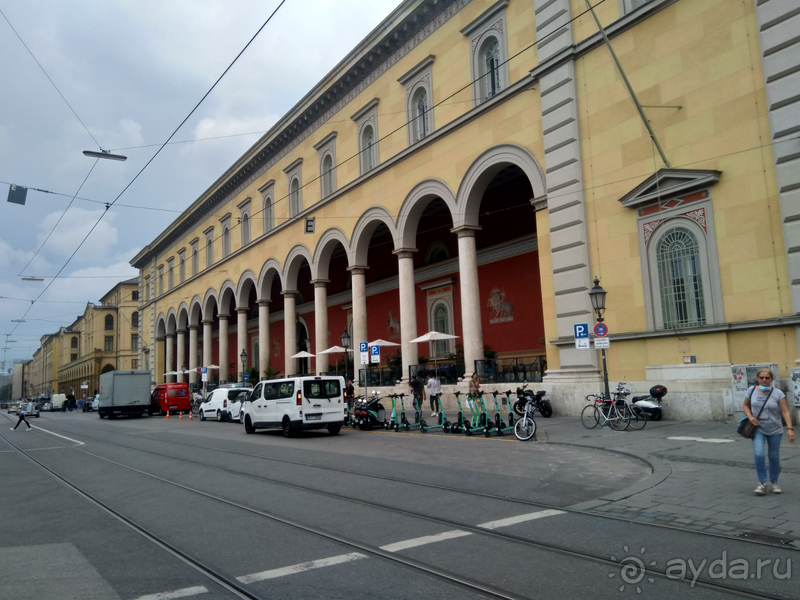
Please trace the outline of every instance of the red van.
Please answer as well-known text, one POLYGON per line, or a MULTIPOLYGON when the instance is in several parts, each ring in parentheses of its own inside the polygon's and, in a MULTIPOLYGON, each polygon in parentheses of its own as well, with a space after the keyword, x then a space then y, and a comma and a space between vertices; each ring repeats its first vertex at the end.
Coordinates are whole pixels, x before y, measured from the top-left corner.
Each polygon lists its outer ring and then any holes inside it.
POLYGON ((157 414, 176 413, 180 412, 187 413, 191 410, 191 397, 189 390, 188 383, 184 382, 180 383, 166 383, 157 385, 151 395, 149 411, 149 415, 157 414))

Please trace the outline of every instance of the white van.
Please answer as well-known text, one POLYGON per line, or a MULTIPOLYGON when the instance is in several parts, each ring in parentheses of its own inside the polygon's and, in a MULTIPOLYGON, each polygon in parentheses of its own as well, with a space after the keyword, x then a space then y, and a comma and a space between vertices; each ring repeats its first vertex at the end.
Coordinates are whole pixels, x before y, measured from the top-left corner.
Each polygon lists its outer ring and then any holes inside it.
POLYGON ((343 424, 347 407, 344 397, 345 380, 341 377, 304 376, 276 380, 260 381, 243 404, 241 412, 241 420, 247 433, 251 434, 261 428, 281 428, 286 437, 291 437, 303 430, 326 428, 331 435, 338 434, 343 424))
POLYGON ((51 404, 50 411, 61 411, 63 405, 67 400, 65 394, 53 394, 51 397, 51 404))

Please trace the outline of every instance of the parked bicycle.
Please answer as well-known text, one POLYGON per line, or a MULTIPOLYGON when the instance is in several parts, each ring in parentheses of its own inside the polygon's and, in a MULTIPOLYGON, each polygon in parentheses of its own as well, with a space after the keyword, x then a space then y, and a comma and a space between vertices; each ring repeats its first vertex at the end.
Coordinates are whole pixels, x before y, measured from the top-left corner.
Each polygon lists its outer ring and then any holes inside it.
POLYGON ((523 414, 514 425, 514 435, 521 441, 527 441, 534 437, 537 427, 534 416, 539 410, 539 406, 533 396, 529 396, 525 404, 523 414))
POLYGON ((586 396, 586 400, 592 403, 583 408, 581 415, 581 423, 588 429, 592 429, 599 425, 606 426, 617 431, 623 431, 629 427, 636 429, 641 429, 647 424, 647 417, 645 411, 635 405, 628 403, 626 399, 630 392, 625 386, 624 380, 619 382, 612 394, 613 398, 608 398, 603 394, 590 394, 586 396))

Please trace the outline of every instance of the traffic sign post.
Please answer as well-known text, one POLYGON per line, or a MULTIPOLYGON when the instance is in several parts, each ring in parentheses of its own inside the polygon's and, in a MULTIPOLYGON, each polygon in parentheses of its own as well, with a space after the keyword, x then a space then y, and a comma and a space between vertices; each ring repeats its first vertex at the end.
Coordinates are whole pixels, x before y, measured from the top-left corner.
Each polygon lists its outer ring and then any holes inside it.
POLYGON ((380 346, 371 346, 370 351, 371 363, 380 363, 380 346))
POLYGON ((594 327, 593 331, 596 337, 606 337, 608 333, 608 327, 602 322, 598 322, 594 327))
POLYGON ((610 339, 602 337, 599 337, 594 339, 595 349, 606 349, 610 347, 610 339))
POLYGON ((589 328, 588 324, 574 324, 574 331, 575 343, 576 349, 590 349, 589 332, 589 328))
POLYGON ((249 374, 245 373, 243 373, 242 376, 242 381, 245 382, 249 381, 249 374))
POLYGON ((360 362, 361 365, 369 365, 369 351, 367 342, 362 342, 359 344, 360 362))

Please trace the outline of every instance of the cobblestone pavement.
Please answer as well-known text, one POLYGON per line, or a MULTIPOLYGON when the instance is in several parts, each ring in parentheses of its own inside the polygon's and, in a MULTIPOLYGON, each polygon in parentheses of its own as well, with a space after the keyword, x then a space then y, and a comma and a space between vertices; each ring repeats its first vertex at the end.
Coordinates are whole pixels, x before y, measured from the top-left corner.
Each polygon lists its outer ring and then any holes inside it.
POLYGON ((783 494, 754 495, 757 484, 751 442, 735 434, 736 422, 689 421, 685 422, 669 421, 649 422, 643 430, 619 432, 600 427, 590 430, 584 428, 577 417, 538 418, 538 443, 578 445, 637 456, 652 466, 653 474, 638 484, 597 500, 578 504, 573 507, 611 516, 687 529, 742 537, 774 544, 789 544, 800 547, 800 440, 791 445, 784 434, 781 446, 782 473, 779 479, 783 494))

